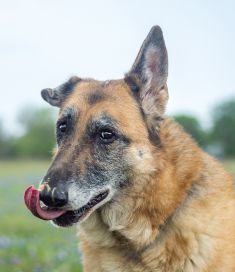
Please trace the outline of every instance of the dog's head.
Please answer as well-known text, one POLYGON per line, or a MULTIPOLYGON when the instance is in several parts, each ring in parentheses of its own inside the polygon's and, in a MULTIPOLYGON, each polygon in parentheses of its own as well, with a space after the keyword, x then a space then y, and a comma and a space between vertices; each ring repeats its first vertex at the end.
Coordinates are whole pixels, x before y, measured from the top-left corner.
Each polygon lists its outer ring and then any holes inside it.
POLYGON ((167 53, 161 29, 156 25, 151 30, 144 42, 130 71, 121 80, 99 81, 91 79, 82 79, 74 76, 67 82, 54 89, 42 89, 42 97, 50 104, 60 108, 56 129, 57 147, 52 163, 42 183, 46 185, 40 194, 40 198, 47 206, 67 210, 65 214, 53 220, 56 225, 66 226, 83 221, 95 210, 114 198, 125 186, 132 186, 137 176, 148 175, 154 171, 153 159, 152 154, 158 147, 160 143, 157 133, 157 128, 162 120, 168 96, 166 83, 167 77, 167 53))

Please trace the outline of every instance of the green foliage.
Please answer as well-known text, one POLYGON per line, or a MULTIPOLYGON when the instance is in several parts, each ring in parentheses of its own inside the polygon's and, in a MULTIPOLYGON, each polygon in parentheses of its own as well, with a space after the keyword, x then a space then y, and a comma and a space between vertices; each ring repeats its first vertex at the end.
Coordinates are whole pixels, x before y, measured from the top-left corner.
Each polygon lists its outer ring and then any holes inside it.
POLYGON ((4 147, 5 137, 2 124, 2 122, 0 119, 0 152, 1 154, 4 147))
POLYGON ((212 113, 213 123, 213 128, 211 132, 211 137, 212 141, 220 143, 223 147, 224 155, 229 157, 234 156, 235 156, 235 99, 227 101, 226 101, 219 104, 214 108, 212 113))
POLYGON ((5 131, 4 133, 4 128, 0 119, 0 158, 7 158, 11 157, 15 155, 13 145, 13 138, 6 135, 5 131))
POLYGON ((175 115, 174 118, 185 130, 188 133, 203 147, 205 147, 207 143, 207 132, 203 130, 203 129, 200 124, 199 120, 195 117, 191 115, 185 115, 181 114, 183 115, 175 115))
POLYGON ((19 116, 19 120, 25 132, 21 137, 15 139, 14 146, 18 157, 47 158, 51 157, 51 152, 55 144, 54 127, 55 119, 50 109, 40 109, 26 108, 21 112, 19 116))

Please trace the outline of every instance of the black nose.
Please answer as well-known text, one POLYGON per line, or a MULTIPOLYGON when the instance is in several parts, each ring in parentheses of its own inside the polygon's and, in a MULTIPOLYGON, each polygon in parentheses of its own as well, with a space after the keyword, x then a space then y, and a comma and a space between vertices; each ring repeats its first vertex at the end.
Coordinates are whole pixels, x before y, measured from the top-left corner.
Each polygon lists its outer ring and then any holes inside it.
POLYGON ((53 207, 61 207, 67 204, 68 200, 68 194, 63 190, 56 187, 55 187, 51 189, 51 188, 47 186, 46 185, 42 191, 40 191, 40 199, 46 206, 53 207))

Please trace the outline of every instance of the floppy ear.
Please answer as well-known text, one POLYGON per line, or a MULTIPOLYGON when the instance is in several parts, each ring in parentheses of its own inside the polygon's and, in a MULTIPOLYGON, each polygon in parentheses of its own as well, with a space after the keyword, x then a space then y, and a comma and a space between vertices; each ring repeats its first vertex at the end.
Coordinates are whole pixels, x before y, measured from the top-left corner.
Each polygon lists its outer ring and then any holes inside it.
POLYGON ((41 95, 44 100, 53 106, 61 107, 62 103, 72 91, 76 84, 81 80, 79 77, 73 76, 68 81, 61 85, 53 89, 48 88, 41 91, 41 95))
POLYGON ((168 61, 167 52, 161 28, 158 26, 154 26, 151 30, 146 38, 143 43, 135 61, 130 71, 126 75, 125 80, 136 94, 139 100, 143 110, 147 118, 147 123, 153 123, 148 125, 156 127, 156 119, 157 121, 161 120, 165 111, 165 107, 168 99, 168 92, 166 83, 167 79, 168 71, 168 61))

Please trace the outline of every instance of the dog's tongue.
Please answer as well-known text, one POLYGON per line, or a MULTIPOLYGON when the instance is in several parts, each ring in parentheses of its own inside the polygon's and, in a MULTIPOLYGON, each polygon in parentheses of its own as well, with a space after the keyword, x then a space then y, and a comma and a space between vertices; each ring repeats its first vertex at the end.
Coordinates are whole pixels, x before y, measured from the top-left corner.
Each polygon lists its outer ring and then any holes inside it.
POLYGON ((24 194, 24 200, 27 207, 32 213, 35 216, 41 219, 46 220, 52 220, 57 218, 65 213, 67 211, 57 210, 48 210, 40 206, 40 201, 39 197, 40 191, 35 188, 32 186, 31 186, 27 188, 24 194))

